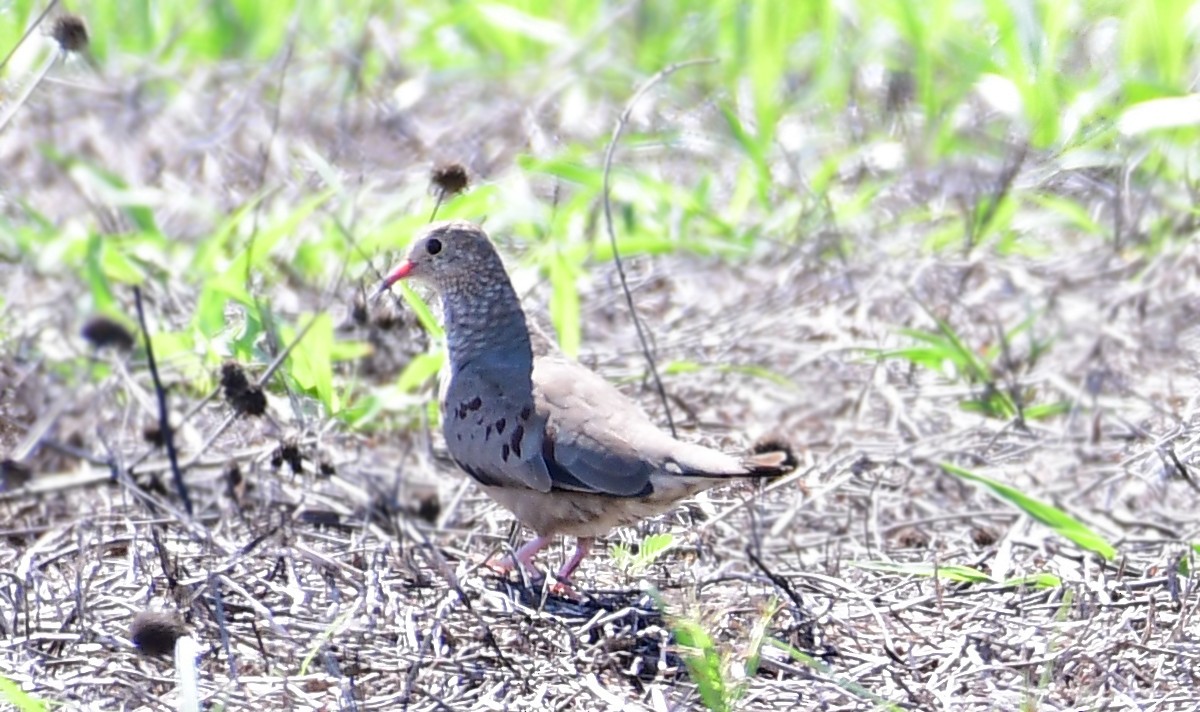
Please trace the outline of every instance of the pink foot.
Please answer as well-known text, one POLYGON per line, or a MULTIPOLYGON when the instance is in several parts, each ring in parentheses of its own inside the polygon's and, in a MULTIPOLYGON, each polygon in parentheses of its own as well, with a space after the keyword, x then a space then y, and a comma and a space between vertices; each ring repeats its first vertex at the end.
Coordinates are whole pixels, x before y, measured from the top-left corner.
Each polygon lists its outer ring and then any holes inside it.
POLYGON ((499 559, 488 560, 485 564, 491 570, 505 577, 520 565, 524 570, 540 579, 543 575, 534 564, 534 557, 551 541, 550 537, 538 536, 515 551, 513 555, 505 556, 499 559))
POLYGON ((577 547, 571 557, 562 567, 555 576, 555 582, 551 585, 550 592, 556 595, 567 597, 578 601, 583 597, 571 587, 569 583, 570 577, 590 552, 595 539, 587 538, 580 538, 577 542, 577 547))

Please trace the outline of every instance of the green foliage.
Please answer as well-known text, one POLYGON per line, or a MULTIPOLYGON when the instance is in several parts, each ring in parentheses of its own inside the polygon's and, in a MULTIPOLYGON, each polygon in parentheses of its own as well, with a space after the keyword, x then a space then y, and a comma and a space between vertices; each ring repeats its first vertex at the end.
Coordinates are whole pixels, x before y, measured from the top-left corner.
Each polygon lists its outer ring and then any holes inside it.
POLYGON ((0 699, 4 700, 19 712, 44 712, 48 709, 47 704, 27 693, 15 682, 0 675, 0 699))
POLYGON ((1110 543, 1083 523, 1057 507, 1027 495, 1013 487, 960 467, 947 463, 941 463, 940 467, 947 473, 968 481, 984 485, 996 496, 1019 508, 1034 519, 1049 527, 1059 535, 1071 541, 1081 548, 1095 553, 1107 560, 1115 558, 1117 551, 1110 543))
POLYGON ((950 564, 879 562, 853 562, 854 567, 906 576, 915 576, 942 579, 960 583, 1001 585, 1016 587, 1026 587, 1038 589, 1055 588, 1062 586, 1061 578, 1049 573, 1035 574, 999 580, 976 568, 962 565, 950 564))
MULTIPOLYGON (((995 418, 1043 418, 1065 412, 1070 405, 1062 402, 1031 404, 1024 390, 1001 382, 1001 374, 1013 371, 1007 353, 1009 343, 1022 334, 1029 334, 1029 352, 1024 368, 1032 368, 1051 344, 1034 336, 1032 330, 1037 314, 1032 314, 1011 330, 1000 334, 1000 343, 991 345, 980 353, 970 347, 945 319, 930 313, 937 326, 936 332, 900 327, 897 332, 917 342, 913 346, 877 351, 877 357, 884 359, 902 359, 951 379, 980 387, 979 396, 961 402, 963 410, 995 418)), ((1009 373, 1014 379, 1017 374, 1009 373)))
POLYGON ((702 701, 707 709, 713 712, 724 712, 730 709, 726 682, 721 657, 711 636, 698 621, 686 618, 675 620, 673 630, 676 642, 683 648, 682 656, 692 681, 696 684, 702 701))
POLYGON ((611 549, 611 554, 615 565, 624 570, 631 576, 639 575, 651 566, 674 545, 674 535, 666 532, 645 537, 641 542, 636 553, 632 551, 630 547, 622 542, 614 544, 611 549))

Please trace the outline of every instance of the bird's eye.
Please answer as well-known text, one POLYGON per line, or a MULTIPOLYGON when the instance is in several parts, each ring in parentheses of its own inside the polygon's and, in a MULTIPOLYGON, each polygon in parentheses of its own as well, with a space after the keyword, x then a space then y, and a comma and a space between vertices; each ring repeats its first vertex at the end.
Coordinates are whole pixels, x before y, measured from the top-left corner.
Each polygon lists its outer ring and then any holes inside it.
POLYGON ((435 238, 431 238, 426 243, 426 250, 429 255, 437 255, 442 249, 442 245, 441 241, 435 238))

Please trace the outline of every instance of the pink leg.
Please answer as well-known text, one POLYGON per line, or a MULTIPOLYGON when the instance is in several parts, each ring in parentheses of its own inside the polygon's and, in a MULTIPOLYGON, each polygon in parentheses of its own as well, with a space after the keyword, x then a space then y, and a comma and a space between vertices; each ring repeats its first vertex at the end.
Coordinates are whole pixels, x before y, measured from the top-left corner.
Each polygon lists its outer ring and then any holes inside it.
POLYGON ((591 538, 579 538, 577 541, 577 546, 572 556, 560 569, 556 575, 556 578, 563 582, 567 582, 571 576, 580 564, 589 554, 595 540, 591 538))
POLYGON ((530 573, 540 576, 540 573, 533 561, 537 554, 548 544, 552 541, 552 537, 538 536, 515 551, 514 555, 506 556, 499 560, 488 562, 488 567, 500 574, 509 574, 519 563, 530 573))
POLYGON ((555 577, 557 581, 551 588, 552 592, 578 599, 580 595, 569 586, 569 579, 579 565, 589 554, 594 543, 594 538, 579 538, 574 552, 571 557, 560 569, 555 577))

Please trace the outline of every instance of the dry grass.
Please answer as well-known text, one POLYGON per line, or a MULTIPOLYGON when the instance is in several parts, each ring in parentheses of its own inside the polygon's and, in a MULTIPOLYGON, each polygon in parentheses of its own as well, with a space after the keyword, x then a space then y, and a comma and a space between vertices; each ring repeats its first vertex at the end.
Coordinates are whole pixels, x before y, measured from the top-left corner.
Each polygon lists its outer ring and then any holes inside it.
MULTIPOLYGON (((510 521, 441 460, 419 430, 361 434, 315 418, 313 408, 273 394, 270 419, 237 419, 207 446, 230 411, 218 398, 203 406, 177 433, 196 516, 182 516, 160 453, 141 439, 154 418, 146 364, 106 350, 95 356, 114 367, 102 381, 51 364, 90 352, 79 339, 78 282, 46 265, 0 263, 6 341, 0 351, 0 444, 7 453, 29 442, 30 482, 11 481, 0 496, 0 673, 71 709, 170 709, 175 704, 170 660, 137 654, 129 639, 130 621, 144 609, 179 610, 201 646, 202 691, 207 700, 237 709, 693 709, 701 705, 671 640, 671 622, 641 589, 656 586, 671 613, 695 616, 711 628, 735 660, 745 656, 751 628, 774 598, 784 604, 769 631, 828 665, 824 673, 769 650, 739 704, 743 709, 875 709, 857 686, 904 709, 1195 709, 1199 648, 1195 580, 1178 572, 1196 537, 1197 488, 1189 478, 1200 440, 1193 341, 1200 248, 1183 242, 1150 257, 1080 240, 1047 257, 928 256, 914 230, 890 219, 908 206, 947 198, 963 174, 952 173, 882 197, 872 226, 784 244, 736 266, 680 254, 631 261, 632 284, 664 360, 764 366, 794 382, 790 389, 733 369, 669 376, 685 436, 738 449, 762 433, 782 433, 801 448, 803 470, 761 492, 730 488, 644 528, 677 532, 680 543, 641 577, 626 576, 603 554, 586 563, 577 577, 589 600, 575 604, 496 578, 478 565, 505 545, 510 521), (894 326, 932 327, 925 309, 951 322, 972 345, 995 343, 997 323, 1010 326, 1041 309, 1036 328, 1055 341, 1036 366, 1013 377, 1044 400, 1069 400, 1069 413, 1023 427, 961 411, 968 388, 868 353, 898 344, 894 326), (1076 515, 1119 546, 1119 560, 1104 564, 935 466, 943 460, 986 471, 1076 515), (1065 583, 1050 589, 964 584, 859 566, 864 562, 967 564, 998 579, 1051 572, 1065 583), (299 472, 273 455, 287 441, 302 455, 299 472), (840 240, 853 247, 850 260, 822 258, 840 240), (229 486, 229 464, 238 465, 243 484, 229 486), (150 454, 131 479, 124 468, 150 454)), ((298 203, 310 179, 297 147, 306 144, 362 183, 361 206, 423 189, 429 164, 466 159, 477 177, 500 176, 531 140, 514 104, 474 86, 395 116, 367 105, 321 105, 318 80, 294 79, 277 134, 272 134, 270 66, 258 74, 199 74, 180 96, 155 96, 151 77, 95 91, 42 91, 0 140, 6 215, 19 215, 18 197, 70 230, 122 219, 37 147, 90 157, 132 183, 162 190, 161 224, 184 241, 207 233, 213 218, 256 193, 259 151, 272 144, 267 174, 275 206, 298 203)), ((597 265, 585 291, 584 361, 615 378, 644 371, 608 265, 597 265)), ((408 318, 389 333, 350 332, 392 351, 361 366, 360 376, 384 382, 425 342, 408 318)), ((189 319, 190 284, 148 285, 153 329, 189 319)), ((290 310, 348 309, 352 288, 341 288, 331 305, 317 286, 290 284, 272 296, 290 310)), ((196 404, 168 362, 164 368, 177 412, 196 404)), ((653 413, 657 400, 636 381, 627 386, 653 413)), ((1034 161, 1020 179, 1046 181, 1048 166, 1034 161)))

